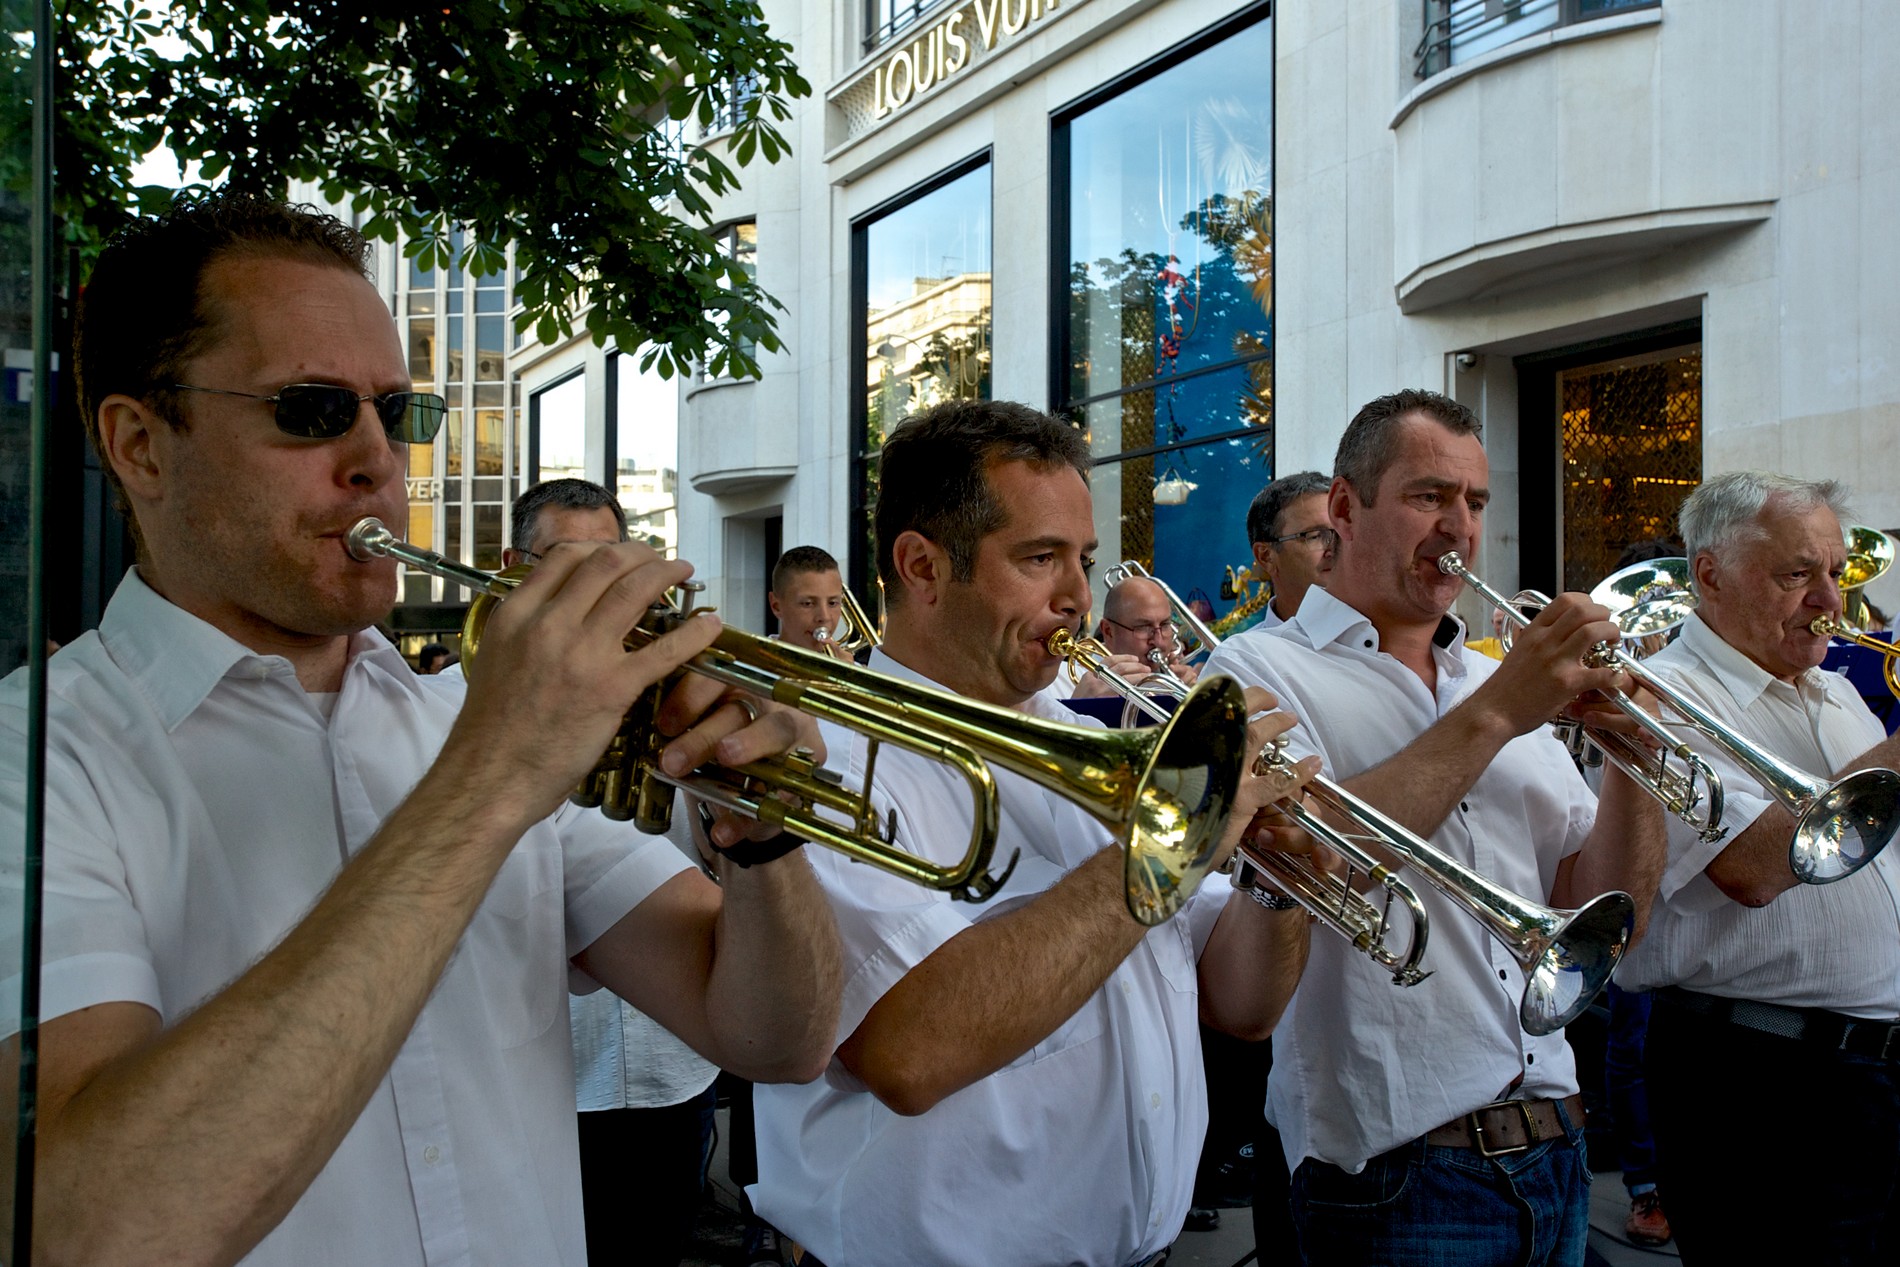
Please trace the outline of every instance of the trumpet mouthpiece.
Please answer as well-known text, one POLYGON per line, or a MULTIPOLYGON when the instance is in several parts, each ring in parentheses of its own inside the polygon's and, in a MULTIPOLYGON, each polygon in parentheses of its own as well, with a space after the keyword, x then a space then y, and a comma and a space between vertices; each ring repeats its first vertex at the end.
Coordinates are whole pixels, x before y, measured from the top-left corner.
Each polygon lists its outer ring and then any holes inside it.
POLYGON ((355 523, 345 535, 344 540, 347 550, 353 558, 366 562, 386 554, 388 545, 394 540, 393 535, 381 520, 373 516, 368 516, 355 523))
POLYGON ((1455 575, 1464 568, 1463 560, 1457 551, 1448 551, 1437 559, 1437 565, 1442 574, 1455 575))

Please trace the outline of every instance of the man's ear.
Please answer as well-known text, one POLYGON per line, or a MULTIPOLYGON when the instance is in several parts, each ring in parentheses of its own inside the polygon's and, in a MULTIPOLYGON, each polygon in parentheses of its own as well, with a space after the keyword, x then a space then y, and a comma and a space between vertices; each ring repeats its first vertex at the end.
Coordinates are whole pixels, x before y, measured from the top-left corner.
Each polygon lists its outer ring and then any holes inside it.
POLYGON ((159 431, 169 433, 175 429, 142 402, 121 393, 105 397, 98 407, 99 442, 103 460, 109 464, 133 502, 156 500, 162 494, 165 451, 159 431))
POLYGON ((783 614, 779 598, 775 592, 768 590, 768 605, 772 616, 783 623, 783 614))
POLYGON ((898 583, 902 588, 907 602, 914 600, 928 605, 936 602, 951 579, 951 570, 947 552, 917 531, 905 530, 893 544, 893 557, 898 583))
POLYGON ((1272 545, 1264 541, 1252 543, 1253 560, 1252 575, 1256 581, 1271 581, 1277 578, 1277 565, 1272 545))
POLYGON ((1720 570, 1713 551, 1704 550, 1696 555, 1691 562, 1691 571, 1699 598, 1719 597, 1720 587, 1720 570))
POLYGON ((1355 526, 1354 513, 1361 503, 1350 483, 1342 476, 1335 476, 1328 494, 1327 509, 1332 526, 1341 541, 1351 540, 1355 526))

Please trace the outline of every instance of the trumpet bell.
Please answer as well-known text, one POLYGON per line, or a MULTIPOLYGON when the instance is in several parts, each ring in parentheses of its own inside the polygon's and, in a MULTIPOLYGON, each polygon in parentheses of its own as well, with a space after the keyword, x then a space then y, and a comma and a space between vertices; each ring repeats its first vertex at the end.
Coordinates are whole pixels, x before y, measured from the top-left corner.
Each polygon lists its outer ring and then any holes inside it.
MULTIPOLYGON (((1230 809, 1238 792, 1243 764, 1252 757, 1246 750, 1246 708, 1243 690, 1229 678, 1216 676, 1193 690, 1165 724, 1153 729, 1107 733, 1135 737, 1142 764, 1131 763, 1129 776, 1103 771, 1102 788, 1107 803, 1128 819, 1124 880, 1128 910, 1143 925, 1161 924, 1188 900, 1212 867, 1230 809), (1118 790, 1132 774, 1126 793, 1118 790), (1118 809, 1125 796, 1127 810, 1118 809)), ((1101 776, 1090 770, 1087 781, 1093 782, 1101 776)), ((1085 781, 1079 771, 1071 783, 1085 781)))
POLYGON ((1691 590, 1688 559, 1679 557, 1638 562, 1611 574, 1590 591, 1591 600, 1609 609, 1613 620, 1627 639, 1636 639, 1666 633, 1680 626, 1696 608, 1696 600, 1691 590))
POLYGON ((1856 771, 1825 790, 1799 818, 1790 866, 1801 883, 1824 884, 1843 879, 1861 868, 1884 848, 1900 828, 1900 773, 1879 768, 1856 771))
POLYGON ((1540 1036, 1558 1031, 1582 1014, 1607 983, 1630 942, 1634 926, 1634 904, 1628 893, 1613 891, 1599 895, 1575 911, 1550 911, 1551 919, 1524 946, 1519 960, 1525 964, 1527 986, 1520 1003, 1520 1022, 1527 1033, 1540 1036))
POLYGON ((1847 556, 1843 573, 1839 581, 1840 589, 1847 590, 1863 587, 1882 576, 1893 564, 1896 554, 1896 544, 1889 535, 1877 529, 1863 525, 1849 525, 1842 529, 1847 556))

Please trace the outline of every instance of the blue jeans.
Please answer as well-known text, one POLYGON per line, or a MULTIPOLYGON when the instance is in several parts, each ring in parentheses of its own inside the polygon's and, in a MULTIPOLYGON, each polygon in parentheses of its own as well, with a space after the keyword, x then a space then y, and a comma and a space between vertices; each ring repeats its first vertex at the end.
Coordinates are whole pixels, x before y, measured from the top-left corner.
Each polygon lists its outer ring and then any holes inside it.
POLYGON ((1644 1075, 1644 1050, 1651 1009, 1651 996, 1645 992, 1628 992, 1611 983, 1606 992, 1610 1019, 1605 1064, 1605 1083, 1614 1123, 1614 1135, 1625 1188, 1632 1189, 1657 1183, 1656 1149, 1650 1118, 1648 1091, 1644 1075))
POLYGON ((1295 1172, 1292 1183, 1293 1214, 1307 1263, 1400 1267, 1582 1267, 1586 1253, 1590 1175, 1581 1128, 1572 1125, 1565 1140, 1549 1140, 1522 1152, 1487 1158, 1474 1149, 1430 1146, 1418 1139, 1372 1159, 1358 1176, 1308 1157, 1295 1172))

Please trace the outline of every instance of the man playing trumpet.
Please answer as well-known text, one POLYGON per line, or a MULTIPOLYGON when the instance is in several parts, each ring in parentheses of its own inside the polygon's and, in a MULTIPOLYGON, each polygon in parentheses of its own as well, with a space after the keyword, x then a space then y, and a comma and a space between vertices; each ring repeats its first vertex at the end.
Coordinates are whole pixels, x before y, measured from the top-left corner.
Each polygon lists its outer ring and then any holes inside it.
MULTIPOLYGON (((1476 550, 1490 491, 1479 422, 1464 406, 1432 392, 1404 391, 1366 404, 1340 440, 1327 511, 1339 544, 1327 588, 1311 588, 1287 625, 1228 639, 1207 667, 1271 689, 1303 720, 1290 736, 1294 751, 1318 753, 1333 778, 1452 857, 1513 892, 1568 908, 1614 888, 1636 897, 1638 929, 1662 863, 1662 818, 1656 803, 1618 772, 1608 775, 1600 804, 1544 725, 1583 692, 1616 684, 1615 672, 1584 663, 1593 645, 1618 635, 1605 610, 1576 595, 1561 596, 1530 625, 1502 665, 1465 650, 1463 627, 1449 613, 1461 585, 1436 566, 1444 552, 1476 550)), ((1341 938, 1316 939, 1304 984, 1277 1030, 1268 1104, 1293 1171, 1294 1216, 1307 1260, 1332 1264, 1582 1264, 1589 1188, 1574 1060, 1560 1033, 1536 1038, 1519 1021, 1525 976, 1515 957, 1437 890, 1418 885, 1431 917, 1430 979, 1404 990, 1341 938)))
MULTIPOLYGON (((1204 886, 1172 920, 1148 929, 1126 907, 1123 850, 1098 822, 1046 788, 999 771, 1002 822, 997 858, 1022 853, 1006 885, 984 906, 955 903, 835 857, 814 860, 845 941, 846 994, 831 1067, 804 1092, 758 1091, 760 1182, 752 1191, 755 1208, 827 1267, 1042 1266, 1060 1261, 1119 1267, 1155 1261, 1182 1227, 1206 1119, 1196 1018, 1256 1037, 1271 1029, 1305 960, 1308 921, 1300 910, 1266 909, 1219 881, 1204 886)), ((877 517, 878 563, 889 602, 884 641, 869 667, 1049 720, 1076 720, 1042 693, 1060 666, 1044 645, 1054 631, 1078 629, 1087 615, 1094 536, 1087 443, 1075 428, 1018 404, 954 400, 905 421, 882 449, 877 517)), ((878 756, 875 802, 910 851, 937 858, 960 855, 971 818, 967 795, 942 766, 888 750, 878 756)), ((1296 787, 1297 778, 1248 773, 1226 824, 1222 853, 1252 830, 1256 811, 1296 787)), ((1277 713, 1253 723, 1247 741, 1261 746, 1292 723, 1277 713)), ((865 745, 853 743, 852 782, 863 772, 865 745)), ((1249 697, 1254 712, 1273 706, 1262 691, 1249 697)))
MULTIPOLYGON (((711 643, 720 624, 704 615, 632 653, 625 635, 691 569, 637 545, 562 545, 550 550, 490 622, 472 679, 417 676, 373 627, 395 600, 396 563, 351 558, 343 536, 363 516, 403 522, 408 446, 433 437, 446 402, 414 391, 390 314, 364 273, 367 243, 331 216, 225 193, 134 226, 99 259, 81 305, 77 386, 88 431, 134 519, 140 556, 95 632, 53 661, 46 754, 46 888, 36 1199, 35 1256, 49 1262, 383 1263, 584 1261, 566 989, 607 985, 720 1063, 761 1079, 814 1077, 829 1050, 838 986, 835 932, 800 853, 746 868, 720 857, 718 888, 666 843, 564 803, 640 695, 711 643)), ((669 770, 761 759, 813 740, 811 727, 690 675, 661 708, 669 770)), ((17 673, 0 693, 0 813, 16 838, 24 801, 25 683, 17 673)), ((738 847, 746 825, 723 820, 713 834, 720 847, 738 847)), ((0 888, 17 904, 22 877, 10 870, 0 888)))
MULTIPOLYGON (((1891 847, 1836 884, 1800 884, 1789 867, 1795 819, 1720 748, 1703 753, 1724 780, 1726 839, 1710 843, 1671 823, 1668 861, 1649 937, 1618 970, 1619 985, 1656 992, 1645 1056, 1663 1191, 1685 1262, 1798 1261, 1889 1265, 1900 1249, 1900 908, 1900 863, 1891 847)), ((1818 669, 1829 640, 1814 624, 1841 620, 1844 492, 1837 484, 1743 470, 1711 477, 1686 499, 1679 518, 1698 603, 1677 640, 1644 663, 1745 740, 1812 775, 1832 778, 1854 770, 1900 766, 1900 739, 1888 738, 1848 679, 1818 669)))

